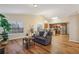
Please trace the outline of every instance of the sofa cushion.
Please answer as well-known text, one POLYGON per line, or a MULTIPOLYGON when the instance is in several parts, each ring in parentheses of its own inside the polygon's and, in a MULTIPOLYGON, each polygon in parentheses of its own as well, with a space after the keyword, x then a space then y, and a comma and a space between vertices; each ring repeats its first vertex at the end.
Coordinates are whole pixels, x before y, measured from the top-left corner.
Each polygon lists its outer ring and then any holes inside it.
POLYGON ((34 41, 41 44, 46 45, 50 44, 51 42, 51 40, 49 39, 47 39, 43 37, 34 37, 36 38, 32 41, 34 41))
POLYGON ((48 32, 44 32, 43 37, 46 37, 48 32))
POLYGON ((39 36, 43 36, 44 35, 44 31, 40 31, 39 34, 39 36))

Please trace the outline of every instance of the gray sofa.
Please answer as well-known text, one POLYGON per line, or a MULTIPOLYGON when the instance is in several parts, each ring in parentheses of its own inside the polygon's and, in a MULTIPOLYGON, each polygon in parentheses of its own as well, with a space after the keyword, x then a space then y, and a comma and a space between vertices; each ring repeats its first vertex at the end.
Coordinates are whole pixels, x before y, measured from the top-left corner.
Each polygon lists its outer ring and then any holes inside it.
POLYGON ((43 45, 46 45, 51 44, 52 36, 52 32, 47 32, 47 34, 44 38, 43 36, 45 32, 43 31, 39 32, 39 35, 33 36, 35 38, 32 40, 43 45))

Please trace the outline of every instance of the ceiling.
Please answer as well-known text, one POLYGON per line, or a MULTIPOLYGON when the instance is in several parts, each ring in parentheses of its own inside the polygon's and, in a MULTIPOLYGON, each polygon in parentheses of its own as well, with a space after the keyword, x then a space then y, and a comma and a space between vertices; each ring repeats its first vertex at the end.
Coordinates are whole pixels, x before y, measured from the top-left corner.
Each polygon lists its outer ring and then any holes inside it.
POLYGON ((27 14, 38 15, 42 15, 48 17, 56 17, 59 16, 57 17, 68 16, 78 12, 79 10, 79 4, 38 4, 38 7, 36 8, 33 7, 33 4, 0 4, 0 13, 6 13, 19 14, 27 14))

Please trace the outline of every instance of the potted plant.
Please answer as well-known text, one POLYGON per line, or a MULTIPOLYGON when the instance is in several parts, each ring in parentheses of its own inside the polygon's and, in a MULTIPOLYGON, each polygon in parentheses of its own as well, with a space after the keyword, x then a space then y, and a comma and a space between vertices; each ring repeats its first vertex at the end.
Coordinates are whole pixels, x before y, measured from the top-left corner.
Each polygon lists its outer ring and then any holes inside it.
MULTIPOLYGON (((0 27, 4 28, 3 29, 3 32, 1 34, 2 38, 3 38, 1 42, 8 42, 7 41, 8 37, 8 33, 11 29, 11 25, 10 24, 6 18, 3 14, 0 14, 0 27)), ((6 43, 4 43, 4 44, 5 44, 6 43)))

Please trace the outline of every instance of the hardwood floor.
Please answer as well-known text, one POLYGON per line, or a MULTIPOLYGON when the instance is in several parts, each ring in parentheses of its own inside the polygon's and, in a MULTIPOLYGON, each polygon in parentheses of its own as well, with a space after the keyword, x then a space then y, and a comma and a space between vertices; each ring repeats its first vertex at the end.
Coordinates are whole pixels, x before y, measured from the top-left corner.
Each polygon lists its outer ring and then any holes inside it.
POLYGON ((66 35, 62 35, 58 36, 54 36, 53 39, 53 44, 52 42, 53 50, 52 48, 53 52, 52 50, 53 53, 62 54, 79 54, 79 43, 69 41, 69 37, 66 35))
POLYGON ((22 43, 22 39, 17 39, 10 41, 9 42, 7 46, 6 45, 5 53, 8 54, 79 54, 79 43, 77 43, 69 41, 69 39, 67 35, 61 35, 59 36, 53 36, 52 43, 51 45, 44 46, 40 44, 37 43, 29 48, 29 49, 24 48, 22 43))
POLYGON ((24 46, 23 48, 22 39, 17 39, 15 40, 9 41, 8 45, 6 47, 6 51, 5 49, 6 52, 4 53, 9 54, 47 54, 51 53, 50 50, 51 52, 50 48, 51 50, 51 45, 45 46, 41 45, 37 43, 29 48, 30 49, 26 49, 24 46))

